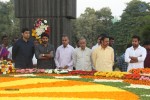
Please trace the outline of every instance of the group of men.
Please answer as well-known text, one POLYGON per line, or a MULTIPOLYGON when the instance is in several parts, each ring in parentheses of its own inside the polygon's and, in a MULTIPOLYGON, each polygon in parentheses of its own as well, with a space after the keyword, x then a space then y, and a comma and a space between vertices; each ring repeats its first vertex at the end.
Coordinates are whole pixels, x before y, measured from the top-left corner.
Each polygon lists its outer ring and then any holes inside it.
MULTIPOLYGON (((87 42, 85 38, 80 38, 78 42, 78 46, 74 49, 69 43, 69 39, 67 35, 63 35, 62 38, 62 45, 59 46, 55 53, 54 47, 50 44, 49 43, 49 35, 46 33, 42 33, 41 37, 42 43, 38 44, 36 40, 34 41, 36 42, 30 41, 30 33, 29 29, 25 28, 23 29, 22 30, 22 38, 21 38, 17 41, 15 43, 12 48, 12 60, 14 61, 16 69, 17 68, 33 68, 33 56, 37 58, 34 58, 35 59, 37 59, 37 63, 36 67, 38 68, 51 69, 58 68, 56 69, 61 69, 74 70, 72 69, 78 70, 89 71, 93 70, 100 71, 108 72, 109 71, 113 71, 113 67, 115 60, 115 55, 113 47, 110 45, 112 41, 108 40, 111 39, 106 35, 99 35, 97 42, 99 43, 92 47, 92 49, 88 48, 86 45, 87 42), (52 64, 53 60, 55 63, 55 65, 52 64)), ((146 49, 139 45, 141 39, 137 36, 133 36, 132 39, 132 46, 128 48, 127 49, 125 53, 125 60, 128 64, 128 70, 132 69, 133 68, 144 68, 144 61, 146 57, 147 53, 146 49)))
POLYGON ((34 59, 37 59, 37 63, 36 67, 38 68, 51 69, 57 68, 58 69, 63 69, 74 70, 72 69, 88 71, 94 70, 101 71, 112 71, 112 67, 114 62, 114 53, 113 48, 109 47, 109 37, 105 36, 100 36, 98 40, 98 44, 97 47, 93 48, 92 50, 86 46, 86 39, 84 38, 80 38, 79 41, 79 47, 77 47, 74 49, 69 43, 69 39, 67 35, 63 35, 62 38, 62 45, 59 46, 55 53, 54 47, 50 44, 49 43, 49 35, 46 33, 42 33, 41 37, 42 43, 38 45, 36 39, 34 42, 30 41, 30 31, 26 28, 25 27, 22 31, 22 38, 21 38, 16 42, 15 43, 12 48, 12 60, 14 61, 16 69, 17 68, 33 68, 33 56, 35 57, 34 59), (53 65, 53 60, 55 63, 55 65, 53 65))

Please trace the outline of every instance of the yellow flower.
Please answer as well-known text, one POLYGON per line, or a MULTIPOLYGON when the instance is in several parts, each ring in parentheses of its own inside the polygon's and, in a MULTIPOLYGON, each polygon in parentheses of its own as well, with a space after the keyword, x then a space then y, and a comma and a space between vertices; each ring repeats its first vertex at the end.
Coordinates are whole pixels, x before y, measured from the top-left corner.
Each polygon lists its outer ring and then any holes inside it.
POLYGON ((10 70, 8 70, 7 73, 10 73, 10 70))
POLYGON ((2 67, 1 72, 5 72, 6 70, 7 69, 3 68, 2 67))
POLYGON ((32 36, 35 36, 36 34, 36 32, 33 28, 32 30, 32 36))
POLYGON ((36 37, 37 40, 41 38, 37 37, 36 37))
POLYGON ((1 66, 5 66, 3 63, 1 66))
POLYGON ((12 72, 15 72, 15 69, 12 69, 12 72))

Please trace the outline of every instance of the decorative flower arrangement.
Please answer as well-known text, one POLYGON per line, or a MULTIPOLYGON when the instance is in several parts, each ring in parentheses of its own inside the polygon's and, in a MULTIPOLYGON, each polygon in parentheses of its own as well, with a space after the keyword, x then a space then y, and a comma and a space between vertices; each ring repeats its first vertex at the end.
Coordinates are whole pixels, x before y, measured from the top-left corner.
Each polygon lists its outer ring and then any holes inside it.
POLYGON ((45 73, 49 74, 53 73, 60 74, 64 74, 68 73, 68 70, 56 69, 38 69, 34 68, 32 69, 18 69, 17 68, 16 73, 28 74, 35 73, 39 74, 40 73, 45 73))
POLYGON ((141 76, 139 80, 143 80, 150 81, 150 76, 141 76))
POLYGON ((126 79, 139 80, 148 80, 149 82, 150 78, 150 68, 139 68, 137 69, 132 69, 128 72, 130 72, 130 74, 127 74, 123 77, 126 79))
POLYGON ((136 69, 132 69, 129 71, 130 73, 139 74, 145 73, 146 74, 150 74, 150 68, 138 68, 136 69))
POLYGON ((15 70, 13 64, 12 65, 11 61, 3 60, 1 61, 0 62, 0 72, 4 74, 11 73, 11 72, 15 72, 15 70))
POLYGON ((97 76, 108 77, 120 78, 123 78, 125 74, 129 74, 127 72, 123 72, 115 71, 113 72, 97 72, 93 75, 97 76))
POLYGON ((17 69, 16 72, 17 73, 27 74, 32 73, 44 73, 45 71, 45 69, 38 69, 35 68, 31 69, 17 69))
POLYGON ((52 74, 50 73, 63 74, 67 74, 68 72, 68 70, 62 69, 47 69, 46 68, 45 73, 52 74))
POLYGON ((128 74, 124 75, 124 78, 127 79, 139 80, 141 77, 141 75, 136 73, 137 74, 128 74))
POLYGON ((10 100, 13 99, 18 99, 18 98, 22 100, 22 98, 25 99, 33 100, 34 97, 37 100, 47 99, 58 100, 66 100, 67 97, 70 100, 85 99, 92 100, 93 98, 98 100, 99 99, 107 99, 122 100, 126 100, 131 98, 133 100, 138 100, 139 98, 138 96, 133 93, 115 87, 104 85, 93 83, 90 81, 86 82, 70 80, 54 79, 49 79, 51 78, 46 79, 38 78, 22 78, 14 77, 16 78, 10 77, 0 77, 0 83, 1 81, 3 85, 0 88, 1 92, 0 97, 1 100, 5 100, 2 98, 9 98, 10 100))
POLYGON ((86 71, 77 70, 73 71, 69 71, 69 74, 74 75, 95 75, 93 74, 97 71, 86 71))
POLYGON ((32 30, 32 36, 35 37, 41 44, 41 34, 44 32, 48 34, 50 34, 50 28, 47 23, 47 20, 43 19, 38 19, 35 21, 34 28, 32 30))

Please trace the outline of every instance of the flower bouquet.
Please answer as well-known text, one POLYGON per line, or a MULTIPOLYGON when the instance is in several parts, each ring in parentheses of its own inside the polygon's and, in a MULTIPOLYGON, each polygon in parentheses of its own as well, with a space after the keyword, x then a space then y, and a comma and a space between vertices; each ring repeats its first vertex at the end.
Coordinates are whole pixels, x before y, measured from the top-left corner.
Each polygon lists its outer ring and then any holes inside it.
POLYGON ((0 62, 0 72, 3 74, 12 73, 10 72, 15 72, 15 69, 12 63, 10 62, 12 61, 2 60, 0 62))
POLYGON ((34 39, 37 39, 41 44, 41 34, 44 32, 48 34, 50 33, 50 28, 47 23, 47 20, 43 19, 38 19, 35 21, 34 28, 32 30, 32 36, 36 38, 34 39))

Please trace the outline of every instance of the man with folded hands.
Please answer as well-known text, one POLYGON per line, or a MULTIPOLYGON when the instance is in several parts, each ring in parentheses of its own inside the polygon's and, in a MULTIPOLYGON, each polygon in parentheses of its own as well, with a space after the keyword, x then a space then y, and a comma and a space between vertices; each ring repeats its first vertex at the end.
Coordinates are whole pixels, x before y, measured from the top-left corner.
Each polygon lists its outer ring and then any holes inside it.
POLYGON ((53 61, 54 57, 54 47, 50 44, 49 43, 49 35, 46 33, 42 33, 41 36, 42 44, 40 44, 36 47, 35 48, 35 55, 37 59, 37 68, 44 69, 42 68, 47 69, 54 69, 53 61))

